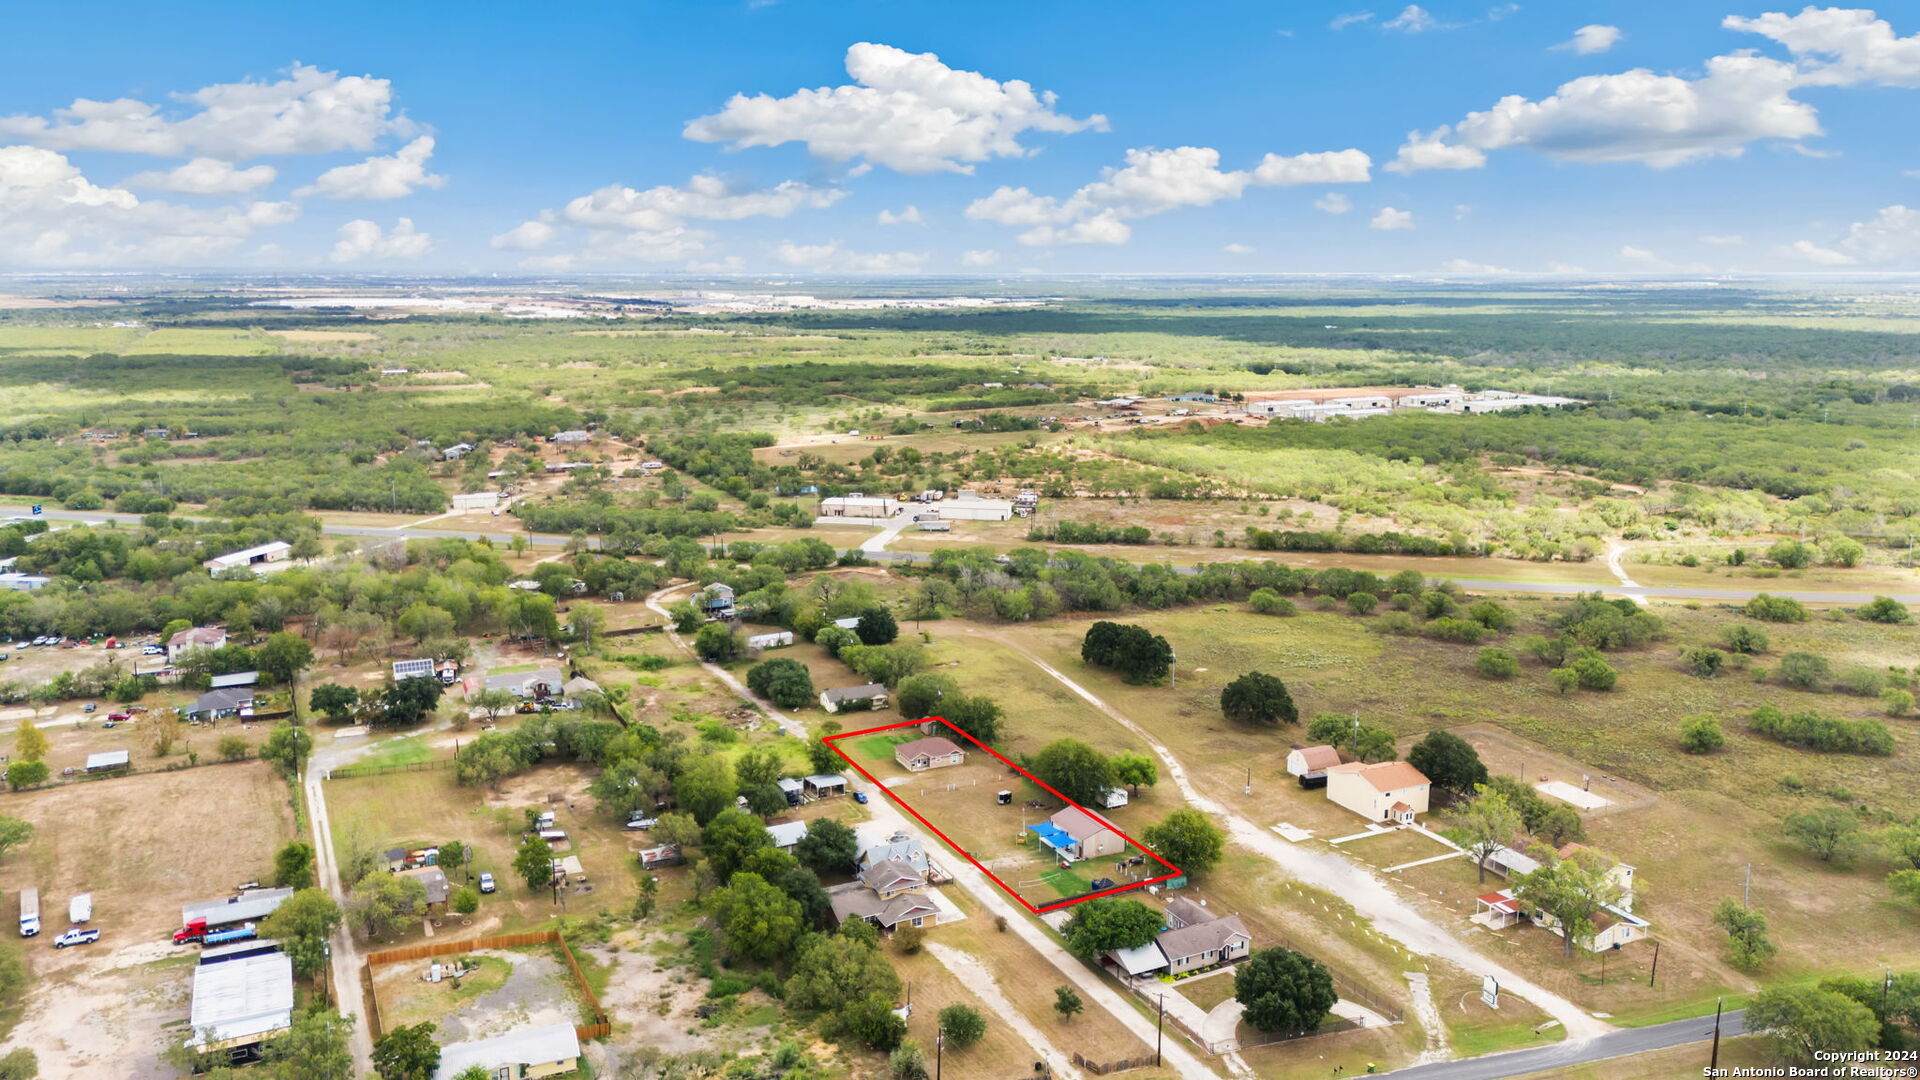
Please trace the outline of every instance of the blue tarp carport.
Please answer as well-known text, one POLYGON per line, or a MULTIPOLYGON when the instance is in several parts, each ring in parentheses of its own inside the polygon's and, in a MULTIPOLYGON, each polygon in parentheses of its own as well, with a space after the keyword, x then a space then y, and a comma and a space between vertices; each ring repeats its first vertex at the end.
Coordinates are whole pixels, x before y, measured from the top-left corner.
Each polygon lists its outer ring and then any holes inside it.
POLYGON ((1043 844, 1057 851, 1074 843, 1072 836, 1049 821, 1027 826, 1028 830, 1035 833, 1043 844))

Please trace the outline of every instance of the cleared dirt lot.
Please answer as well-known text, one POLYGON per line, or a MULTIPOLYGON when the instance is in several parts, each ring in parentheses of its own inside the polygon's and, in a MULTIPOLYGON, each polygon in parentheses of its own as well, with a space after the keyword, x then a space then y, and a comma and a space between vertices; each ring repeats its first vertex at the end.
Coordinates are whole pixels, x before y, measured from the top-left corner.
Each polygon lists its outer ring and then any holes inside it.
POLYGON ((402 1025, 430 1022, 439 1025, 439 1038, 446 1042, 465 1041, 500 1035, 519 1027, 559 1023, 583 1023, 589 1020, 565 964, 550 945, 523 948, 479 950, 456 957, 438 958, 443 965, 457 959, 476 969, 456 987, 451 980, 426 981, 432 960, 423 959, 384 965, 376 970, 374 985, 384 1027, 389 1030, 402 1025))
POLYGON ((0 800, 0 811, 35 823, 36 839, 0 864, 6 920, 16 916, 18 891, 29 884, 40 889, 43 932, 22 945, 33 980, 25 1014, 5 1045, 31 1047, 40 1055, 42 1077, 171 1077, 157 1062, 165 1041, 183 1035, 190 984, 191 950, 177 950, 166 936, 176 927, 181 903, 228 895, 238 882, 267 877, 274 851, 295 833, 287 786, 266 764, 255 762, 132 776, 34 791, 0 800), (94 925, 103 931, 100 943, 69 950, 53 950, 51 940, 64 926, 67 900, 83 890, 94 893, 94 925))

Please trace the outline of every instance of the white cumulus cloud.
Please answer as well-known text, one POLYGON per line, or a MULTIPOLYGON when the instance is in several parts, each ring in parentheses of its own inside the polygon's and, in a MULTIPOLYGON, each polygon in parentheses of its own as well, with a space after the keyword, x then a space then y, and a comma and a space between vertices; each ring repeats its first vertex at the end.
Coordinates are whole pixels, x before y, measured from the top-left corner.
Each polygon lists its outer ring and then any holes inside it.
POLYGON ((128 178, 124 183, 129 186, 191 194, 214 195, 246 194, 270 183, 278 176, 273 166, 259 165, 242 169, 219 159, 200 157, 169 170, 143 172, 128 178))
POLYGON ((1698 237, 1699 242, 1712 246, 1733 246, 1743 244, 1745 240, 1744 236, 1736 234, 1709 234, 1698 237))
POLYGON ((1370 179, 1370 159, 1359 149, 1285 156, 1269 153, 1250 170, 1222 170, 1217 149, 1187 146, 1168 149, 1134 149, 1127 151, 1125 167, 1103 169, 1102 178, 1084 186, 1064 199, 1033 194, 1027 187, 1003 187, 967 206, 966 217, 1029 230, 1018 238, 1027 245, 1123 243, 1132 235, 1128 221, 1185 207, 1209 205, 1220 200, 1238 199, 1248 187, 1365 182, 1370 179))
POLYGON ((1388 206, 1379 210, 1369 222, 1369 229, 1381 231, 1399 231, 1416 229, 1413 212, 1388 206))
POLYGON ((168 111, 155 104, 131 98, 102 101, 81 98, 45 117, 19 114, 0 117, 0 134, 50 149, 125 152, 180 157, 195 155, 234 161, 266 155, 309 154, 372 149, 382 135, 412 133, 412 123, 394 111, 391 81, 370 76, 346 76, 295 63, 281 81, 216 84, 175 96, 184 108, 168 111))
POLYGON ((1623 32, 1616 26, 1601 24, 1589 24, 1576 29, 1569 40, 1553 47, 1557 51, 1570 51, 1579 55, 1592 55, 1607 52, 1623 38, 1623 32))
POLYGON ((517 250, 537 250, 552 242, 557 234, 556 229, 545 221, 531 220, 491 238, 490 245, 496 249, 517 250))
POLYGON ((853 84, 799 90, 785 97, 736 94, 719 112, 687 122, 683 132, 688 139, 747 148, 801 142, 813 155, 829 160, 880 164, 902 173, 971 172, 976 163, 1002 157, 1021 157, 1032 151, 1019 140, 1027 131, 1070 133, 1107 126, 1099 114, 1079 120, 1056 111, 1056 96, 1020 80, 999 81, 977 72, 951 68, 932 53, 913 54, 885 44, 862 42, 849 47, 844 64, 853 84))
POLYGON ((328 257, 336 263, 415 260, 425 255, 432 245, 432 236, 418 230, 410 218, 400 217, 389 231, 374 221, 362 219, 350 221, 340 227, 337 240, 328 257))
POLYGON ((444 185, 445 177, 428 173, 425 168, 436 144, 433 136, 421 136, 390 155, 370 157, 359 163, 335 167, 320 174, 312 184, 296 190, 296 196, 317 196, 334 200, 388 200, 404 197, 421 187, 438 189, 444 185))
POLYGON ((875 218, 878 225, 885 226, 892 226, 906 224, 923 224, 924 220, 920 210, 914 205, 909 205, 897 212, 885 209, 880 210, 875 218))
POLYGON ((1866 83, 1914 88, 1920 86, 1920 32, 1899 38, 1890 24, 1871 10, 1807 7, 1795 16, 1773 11, 1754 18, 1727 15, 1722 24, 1728 29, 1758 34, 1782 44, 1799 60, 1803 79, 1809 85, 1845 86, 1866 83))
POLYGON ((738 189, 720 177, 702 173, 691 178, 684 186, 662 185, 643 190, 612 184, 570 201, 559 213, 568 223, 595 228, 668 229, 687 219, 731 221, 755 217, 785 218, 801 208, 825 208, 844 198, 845 191, 837 188, 819 188, 797 181, 786 181, 771 188, 738 189))
POLYGON ((259 201, 207 209, 143 200, 125 188, 94 184, 64 154, 33 146, 0 146, 0 263, 23 267, 108 267, 154 265, 194 265, 229 256, 259 230, 289 223, 299 215, 297 204, 259 201))
POLYGON ((1527 146, 1557 159, 1584 162, 1638 162, 1653 168, 1667 168, 1708 157, 1738 157, 1754 141, 1776 139, 1793 143, 1822 133, 1816 108, 1792 95, 1802 87, 1873 85, 1920 88, 1920 33, 1902 37, 1873 11, 1808 7, 1797 15, 1728 16, 1721 22, 1726 29, 1759 35, 1784 46, 1793 59, 1779 60, 1747 49, 1709 58, 1698 76, 1656 73, 1645 68, 1572 80, 1538 101, 1516 94, 1424 135, 1415 131, 1388 169, 1404 172, 1433 168, 1478 168, 1488 151, 1527 146))
POLYGON ((1843 252, 1819 246, 1808 240, 1800 240, 1782 248, 1779 253, 1786 257, 1814 265, 1823 266, 1849 265, 1858 262, 1855 258, 1843 252))
POLYGON ((492 247, 511 250, 533 250, 546 247, 565 236, 575 238, 581 246, 576 251, 539 256, 521 264, 531 269, 558 271, 589 264, 682 262, 704 253, 715 235, 709 230, 687 224, 693 221, 736 221, 757 217, 784 219, 803 209, 818 209, 833 205, 845 196, 845 190, 790 181, 763 188, 741 187, 712 174, 698 174, 681 185, 658 185, 644 190, 614 183, 573 199, 559 209, 543 211, 538 216, 492 238, 492 247))
POLYGON ((1330 192, 1313 201, 1315 208, 1325 213, 1336 215, 1348 213, 1352 208, 1352 202, 1346 195, 1338 192, 1330 192))

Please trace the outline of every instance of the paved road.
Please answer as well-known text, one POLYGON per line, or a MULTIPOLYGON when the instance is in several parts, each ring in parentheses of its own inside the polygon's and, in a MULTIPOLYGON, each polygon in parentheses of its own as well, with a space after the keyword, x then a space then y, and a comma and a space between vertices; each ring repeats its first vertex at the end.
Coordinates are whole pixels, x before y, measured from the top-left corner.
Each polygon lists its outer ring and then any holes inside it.
MULTIPOLYGON (((1386 1074, 1408 1080, 1493 1080, 1537 1074, 1583 1064, 1711 1040, 1714 1018, 1705 1016, 1657 1025, 1619 1030, 1592 1038, 1479 1057, 1415 1066, 1386 1074)), ((1745 1033, 1743 1010, 1727 1012, 1721 1022, 1722 1039, 1745 1033)), ((1698 1065, 1704 1067, 1707 1062, 1708 1048, 1701 1046, 1698 1065)))
MULTIPOLYGON (((1920 604, 1920 593, 1883 594, 1812 590, 1767 589, 1745 590, 1679 586, 1605 585, 1592 582, 1505 581, 1446 574, 1431 575, 1453 581, 1466 588, 1480 591, 1554 595, 1574 595, 1596 591, 1641 600, 1652 597, 1743 602, 1760 591, 1805 602, 1853 605, 1868 603, 1877 595, 1890 595, 1903 603, 1920 604)), ((328 523, 322 526, 324 534, 376 538, 493 540, 500 543, 514 535, 525 535, 534 547, 564 547, 572 538, 564 534, 497 532, 472 530, 366 526, 328 523)), ((46 510, 41 517, 59 521, 113 521, 138 525, 141 515, 101 511, 97 512, 46 510)), ((867 557, 877 562, 920 563, 931 560, 926 552, 866 551, 867 557)), ((0 506, 0 517, 28 514, 26 506, 0 506)), ((1198 572, 1194 566, 1175 566, 1175 572, 1190 575, 1198 572)), ((587 537, 588 547, 600 547, 600 537, 587 537)), ((892 536, 872 538, 869 542, 890 542, 892 536)))

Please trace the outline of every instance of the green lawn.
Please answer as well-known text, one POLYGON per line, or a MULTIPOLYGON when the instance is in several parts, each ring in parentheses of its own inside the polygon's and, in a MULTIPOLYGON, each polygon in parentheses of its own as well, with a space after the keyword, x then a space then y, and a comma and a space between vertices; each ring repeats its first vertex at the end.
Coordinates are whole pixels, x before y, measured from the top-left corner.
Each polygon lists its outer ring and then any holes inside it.
POLYGON ((413 764, 427 760, 436 755, 421 736, 408 736, 385 740, 375 750, 358 761, 354 765, 383 766, 413 764))
POLYGON ((865 757, 877 762, 889 762, 894 760, 894 747, 919 737, 916 733, 885 733, 870 735, 854 740, 854 744, 865 757))

